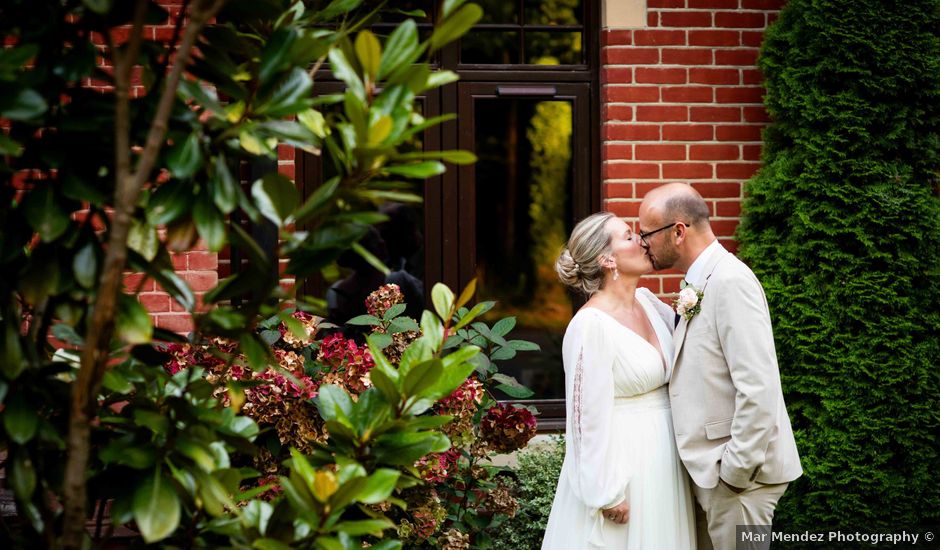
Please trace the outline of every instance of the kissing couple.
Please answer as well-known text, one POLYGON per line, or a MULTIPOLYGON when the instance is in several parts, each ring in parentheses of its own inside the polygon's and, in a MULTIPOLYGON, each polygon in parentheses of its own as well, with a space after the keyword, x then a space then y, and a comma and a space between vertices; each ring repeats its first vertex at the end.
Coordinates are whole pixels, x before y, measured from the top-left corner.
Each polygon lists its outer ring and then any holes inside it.
POLYGON ((762 287, 752 271, 719 243, 709 224, 710 207, 695 189, 684 183, 671 183, 653 189, 644 197, 639 212, 639 234, 612 213, 596 213, 577 223, 555 267, 563 283, 589 297, 567 326, 563 344, 566 396, 566 453, 542 546, 543 550, 591 549, 634 550, 732 549, 750 547, 736 542, 737 525, 771 525, 777 501, 802 470, 782 392, 769 311, 762 287), (639 284, 640 277, 656 269, 686 272, 675 312, 639 284))

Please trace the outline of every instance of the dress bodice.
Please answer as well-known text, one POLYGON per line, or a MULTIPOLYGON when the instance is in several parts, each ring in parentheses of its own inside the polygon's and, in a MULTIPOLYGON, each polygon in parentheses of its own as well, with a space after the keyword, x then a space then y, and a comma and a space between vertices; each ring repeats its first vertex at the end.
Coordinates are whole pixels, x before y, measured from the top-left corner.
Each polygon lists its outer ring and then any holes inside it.
POLYGON ((649 392, 667 383, 671 372, 672 350, 672 339, 667 328, 658 314, 645 296, 638 294, 636 299, 644 308, 657 336, 662 354, 655 346, 602 310, 589 307, 583 308, 575 316, 579 329, 587 331, 603 331, 605 337, 599 340, 605 345, 613 348, 605 355, 613 357, 612 373, 615 397, 629 397, 649 392))

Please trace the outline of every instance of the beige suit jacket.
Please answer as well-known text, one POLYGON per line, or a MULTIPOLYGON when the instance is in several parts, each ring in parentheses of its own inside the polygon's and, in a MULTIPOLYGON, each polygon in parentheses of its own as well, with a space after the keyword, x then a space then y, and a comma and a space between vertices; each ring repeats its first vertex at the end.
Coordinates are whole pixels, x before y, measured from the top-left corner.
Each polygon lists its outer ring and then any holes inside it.
POLYGON ((704 292, 700 312, 690 320, 681 319, 675 331, 674 369, 669 388, 676 440, 680 456, 694 482, 702 488, 715 488, 720 478, 733 486, 747 488, 755 482, 770 484, 789 482, 801 476, 802 470, 782 392, 768 306, 762 287, 753 272, 735 256, 723 249, 711 255, 702 273, 707 278, 700 289, 704 292))

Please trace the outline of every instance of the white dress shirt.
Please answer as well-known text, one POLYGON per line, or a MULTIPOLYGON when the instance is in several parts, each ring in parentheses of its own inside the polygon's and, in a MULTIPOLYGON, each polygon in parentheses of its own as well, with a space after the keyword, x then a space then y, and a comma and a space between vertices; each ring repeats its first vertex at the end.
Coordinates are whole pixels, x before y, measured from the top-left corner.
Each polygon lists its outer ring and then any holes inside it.
POLYGON ((701 290, 704 285, 707 274, 702 273, 704 266, 708 264, 709 258, 723 248, 723 247, 716 238, 711 244, 702 251, 689 268, 685 278, 686 282, 701 290))

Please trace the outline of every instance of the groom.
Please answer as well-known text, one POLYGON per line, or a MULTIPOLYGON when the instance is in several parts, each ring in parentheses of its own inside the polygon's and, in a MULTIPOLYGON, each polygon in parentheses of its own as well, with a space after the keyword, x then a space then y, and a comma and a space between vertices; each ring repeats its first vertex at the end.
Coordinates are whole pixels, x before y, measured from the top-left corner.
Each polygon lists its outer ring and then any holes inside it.
MULTIPOLYGON (((674 369, 669 387, 676 440, 679 454, 693 481, 693 491, 705 514, 709 539, 716 550, 736 549, 736 525, 770 525, 777 502, 790 482, 800 476, 802 471, 782 393, 768 306, 761 285, 750 269, 720 245, 709 225, 709 207, 696 190, 684 183, 669 183, 647 193, 639 209, 640 237, 656 270, 672 268, 686 272, 685 280, 694 290, 683 293, 686 306, 675 330, 674 369)), ((709 547, 700 529, 699 546, 709 547)))

